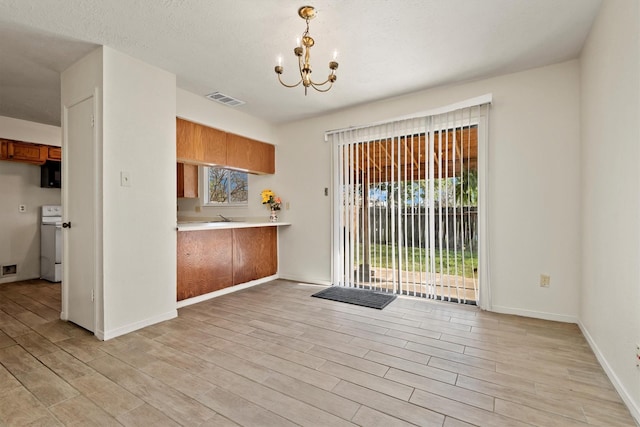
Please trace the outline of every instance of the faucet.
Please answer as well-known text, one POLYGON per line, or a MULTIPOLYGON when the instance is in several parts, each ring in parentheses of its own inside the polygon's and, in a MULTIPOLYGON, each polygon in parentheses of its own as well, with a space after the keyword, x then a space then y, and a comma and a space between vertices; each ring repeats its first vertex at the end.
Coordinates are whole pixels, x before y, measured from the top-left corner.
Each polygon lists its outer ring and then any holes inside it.
POLYGON ((224 221, 222 222, 232 222, 232 220, 220 214, 217 215, 224 221))

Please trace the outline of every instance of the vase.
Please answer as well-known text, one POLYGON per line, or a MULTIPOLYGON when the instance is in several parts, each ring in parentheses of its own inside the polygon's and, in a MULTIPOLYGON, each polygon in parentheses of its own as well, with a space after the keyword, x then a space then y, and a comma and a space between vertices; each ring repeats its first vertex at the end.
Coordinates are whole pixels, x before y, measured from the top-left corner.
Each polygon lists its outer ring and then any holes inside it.
POLYGON ((276 222, 278 221, 277 210, 273 209, 271 209, 270 213, 269 222, 276 222))

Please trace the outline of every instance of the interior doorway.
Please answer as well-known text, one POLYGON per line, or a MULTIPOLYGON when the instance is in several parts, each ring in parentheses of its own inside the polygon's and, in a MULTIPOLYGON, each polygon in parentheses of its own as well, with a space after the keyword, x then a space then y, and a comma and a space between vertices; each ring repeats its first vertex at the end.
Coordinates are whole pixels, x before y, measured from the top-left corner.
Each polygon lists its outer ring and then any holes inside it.
POLYGON ((94 333, 96 328, 95 311, 96 255, 97 240, 96 225, 95 181, 96 177, 95 158, 96 151, 94 132, 94 97, 89 97, 69 107, 64 107, 63 124, 64 133, 63 146, 64 163, 63 170, 63 211, 64 243, 62 297, 62 319, 70 321, 94 333))

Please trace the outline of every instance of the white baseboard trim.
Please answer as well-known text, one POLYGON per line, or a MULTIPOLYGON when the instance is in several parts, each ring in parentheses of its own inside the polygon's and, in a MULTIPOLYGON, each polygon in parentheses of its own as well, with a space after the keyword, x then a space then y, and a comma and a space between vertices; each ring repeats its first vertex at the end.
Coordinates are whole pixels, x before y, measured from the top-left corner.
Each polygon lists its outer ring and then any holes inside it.
POLYGON ((94 334, 100 339, 105 340, 105 341, 143 328, 164 321, 172 319, 177 317, 177 310, 174 309, 156 316, 133 323, 122 326, 118 328, 106 331, 96 331, 94 334))
POLYGON ((279 278, 278 274, 255 280, 241 284, 229 287, 216 291, 183 300, 177 302, 177 309, 201 302, 224 295, 235 292, 245 289, 271 281, 275 280, 279 278))
POLYGON ((636 422, 640 427, 640 407, 637 402, 634 402, 630 394, 621 382, 616 374, 613 370, 595 342, 587 329, 581 321, 578 321, 578 325, 599 362, 605 371, 610 380, 628 408, 636 422))
POLYGON ((575 316, 566 315, 554 313, 536 311, 516 308, 501 306, 493 305, 490 311, 505 314, 509 314, 554 321, 569 323, 578 323, 578 318, 575 316))
POLYGON ((319 285, 326 286, 330 286, 332 285, 331 281, 317 280, 311 280, 307 278, 303 278, 298 276, 285 274, 280 274, 279 278, 285 280, 293 281, 298 282, 305 284, 319 285))

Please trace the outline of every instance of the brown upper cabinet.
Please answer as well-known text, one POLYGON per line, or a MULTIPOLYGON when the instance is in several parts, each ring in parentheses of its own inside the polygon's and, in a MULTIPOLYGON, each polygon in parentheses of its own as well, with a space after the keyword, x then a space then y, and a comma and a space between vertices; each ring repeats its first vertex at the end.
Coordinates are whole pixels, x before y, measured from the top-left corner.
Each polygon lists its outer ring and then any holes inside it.
POLYGON ((181 162, 211 165, 224 165, 226 161, 226 136, 224 132, 195 123, 177 118, 176 126, 177 132, 177 160, 181 162))
POLYGON ((60 147, 48 147, 48 160, 59 161, 61 161, 62 156, 61 149, 60 147))
POLYGON ((177 163, 177 197, 182 198, 198 198, 198 166, 191 164, 177 163))
POLYGON ((234 134, 227 133, 227 165, 233 167, 264 174, 275 174, 275 148, 273 145, 264 143, 234 134))
MULTIPOLYGON (((7 160, 40 165, 44 164, 49 158, 49 147, 44 145, 5 139, 0 139, 0 160, 7 160)), ((61 160, 59 158, 51 160, 61 160)))
POLYGON ((198 124, 177 117, 176 126, 177 161, 180 163, 210 165, 246 170, 252 173, 263 174, 275 174, 275 147, 272 145, 198 124))

